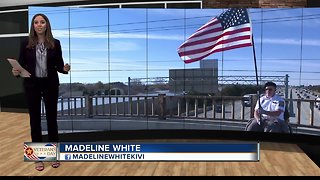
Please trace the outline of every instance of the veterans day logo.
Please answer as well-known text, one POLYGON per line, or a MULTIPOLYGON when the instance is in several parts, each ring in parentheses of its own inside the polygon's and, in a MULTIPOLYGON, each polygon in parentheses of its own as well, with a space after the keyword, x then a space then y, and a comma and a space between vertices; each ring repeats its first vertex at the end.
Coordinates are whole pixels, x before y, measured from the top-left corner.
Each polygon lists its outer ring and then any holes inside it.
POLYGON ((56 161, 57 159, 57 147, 55 143, 34 143, 28 142, 30 143, 24 143, 24 161, 56 161))

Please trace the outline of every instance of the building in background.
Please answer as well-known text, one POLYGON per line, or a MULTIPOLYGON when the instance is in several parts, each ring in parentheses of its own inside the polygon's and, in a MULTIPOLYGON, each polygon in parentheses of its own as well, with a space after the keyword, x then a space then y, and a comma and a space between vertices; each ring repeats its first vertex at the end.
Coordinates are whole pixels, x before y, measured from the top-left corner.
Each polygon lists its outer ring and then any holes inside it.
POLYGON ((177 94, 185 93, 190 94, 216 94, 218 91, 218 59, 205 59, 200 61, 200 68, 188 69, 169 69, 169 80, 170 92, 177 94))

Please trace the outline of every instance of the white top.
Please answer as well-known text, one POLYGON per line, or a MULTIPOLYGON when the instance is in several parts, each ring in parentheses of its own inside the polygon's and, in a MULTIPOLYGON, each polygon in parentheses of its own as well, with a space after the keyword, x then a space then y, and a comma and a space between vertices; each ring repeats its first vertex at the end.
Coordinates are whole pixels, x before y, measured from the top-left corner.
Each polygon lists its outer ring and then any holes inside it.
POLYGON ((48 72, 47 71, 47 50, 43 43, 38 43, 36 47, 36 63, 35 76, 40 78, 47 77, 48 72))
MULTIPOLYGON (((273 97, 269 98, 264 95, 265 96, 260 97, 260 103, 263 110, 270 111, 274 111, 281 110, 282 112, 276 119, 280 120, 284 120, 285 102, 285 101, 282 97, 278 95, 274 95, 273 97)), ((262 114, 262 117, 269 119, 273 119, 276 117, 269 116, 265 114, 262 114)), ((259 102, 257 101, 255 108, 255 110, 259 109, 259 102)))

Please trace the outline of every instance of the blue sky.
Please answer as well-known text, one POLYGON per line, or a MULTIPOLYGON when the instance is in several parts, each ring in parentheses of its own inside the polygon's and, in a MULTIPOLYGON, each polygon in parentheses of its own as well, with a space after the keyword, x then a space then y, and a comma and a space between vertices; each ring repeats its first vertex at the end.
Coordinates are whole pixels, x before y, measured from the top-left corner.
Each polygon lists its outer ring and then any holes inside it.
MULTIPOLYGON (((93 83, 100 81, 105 83, 118 81, 126 83, 128 78, 142 78, 169 77, 169 69, 178 69, 199 68, 199 62, 185 64, 178 55, 177 48, 192 34, 200 27, 212 18, 222 13, 224 9, 160 9, 80 8, 54 7, 29 7, 29 21, 35 13, 44 13, 49 17, 53 31, 54 37, 60 40, 62 45, 64 61, 71 64, 71 73, 67 75, 59 75, 62 83, 76 82, 87 83, 93 83)), ((266 9, 249 9, 249 15, 251 19, 254 38, 258 74, 264 76, 280 76, 289 75, 289 85, 320 85, 320 59, 319 55, 320 45, 320 8, 312 8, 266 9)), ((252 47, 246 47, 209 55, 206 59, 218 59, 219 76, 255 76, 255 69, 252 47)))

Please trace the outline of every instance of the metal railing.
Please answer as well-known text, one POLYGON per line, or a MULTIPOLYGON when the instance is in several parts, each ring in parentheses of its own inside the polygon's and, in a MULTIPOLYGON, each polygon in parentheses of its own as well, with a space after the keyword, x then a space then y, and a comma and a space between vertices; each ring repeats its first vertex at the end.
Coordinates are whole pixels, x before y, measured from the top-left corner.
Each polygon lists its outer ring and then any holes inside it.
MULTIPOLYGON (((221 120, 231 122, 241 122, 246 123, 249 119, 253 117, 254 105, 252 103, 250 107, 245 106, 243 102, 243 97, 233 96, 191 96, 187 95, 173 96, 167 96, 163 93, 158 95, 139 96, 133 95, 111 95, 89 96, 60 97, 58 103, 58 117, 64 117, 73 116, 91 119, 89 118, 103 117, 107 118, 126 117, 142 117, 164 119, 187 119, 185 118, 196 120, 221 120)), ((287 103, 288 104, 292 103, 293 107, 289 112, 295 116, 290 118, 290 124, 296 128, 311 128, 316 130, 320 130, 320 110, 314 108, 315 103, 320 101, 305 99, 286 99, 287 103)), ((42 115, 45 116, 44 104, 42 110, 42 115)), ((250 101, 255 102, 256 100, 250 101)))

